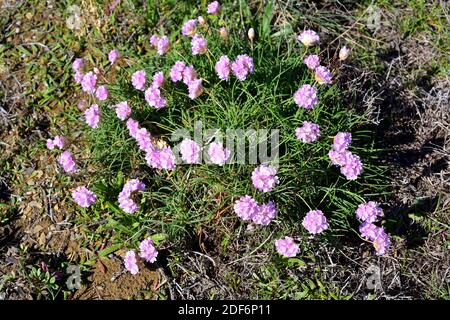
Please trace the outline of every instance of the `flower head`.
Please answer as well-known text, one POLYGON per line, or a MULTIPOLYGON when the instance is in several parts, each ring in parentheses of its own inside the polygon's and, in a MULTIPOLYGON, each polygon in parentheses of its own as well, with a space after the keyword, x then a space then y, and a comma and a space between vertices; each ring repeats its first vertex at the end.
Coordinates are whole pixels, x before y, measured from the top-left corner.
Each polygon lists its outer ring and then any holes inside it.
POLYGON ((99 86, 96 91, 96 97, 101 101, 103 101, 107 99, 109 93, 106 87, 107 86, 101 85, 103 86, 99 86))
POLYGON ((152 35, 150 38, 150 43, 152 47, 156 47, 158 46, 158 42, 160 38, 160 37, 156 35, 152 35))
POLYGON ((203 91, 202 80, 203 79, 197 79, 190 81, 188 85, 188 94, 191 99, 194 99, 201 95, 203 91))
POLYGON ((161 92, 159 88, 155 86, 150 86, 145 92, 145 99, 149 104, 151 106, 158 109, 165 107, 167 102, 165 98, 163 97, 161 92))
POLYGON ((118 51, 114 49, 110 51, 108 55, 108 59, 111 64, 114 64, 119 57, 120 56, 118 51))
POLYGON ((165 81, 165 80, 163 72, 156 72, 153 77, 153 81, 152 86, 159 88, 163 86, 165 81))
POLYGON ((198 163, 199 159, 200 148, 198 144, 194 141, 190 139, 184 139, 180 144, 180 149, 181 157, 186 163, 191 164, 198 163))
POLYGON ((197 74, 193 66, 191 65, 192 66, 187 66, 183 69, 182 78, 184 83, 189 86, 189 84, 193 81, 197 79, 197 74))
POLYGON ((382 227, 379 227, 376 232, 374 241, 373 242, 374 247, 376 250, 376 254, 378 255, 382 255, 386 254, 387 251, 390 246, 391 243, 390 238, 382 227))
POLYGON ((319 35, 314 31, 312 30, 305 30, 298 36, 298 40, 302 42, 305 46, 310 47, 308 46, 313 46, 319 43, 320 39, 319 35))
POLYGON ((81 186, 76 188, 76 189, 72 191, 72 197, 76 203, 80 206, 84 208, 86 208, 92 205, 96 200, 96 196, 94 193, 84 186, 81 186))
POLYGON ((186 67, 185 63, 181 61, 177 61, 173 66, 170 71, 170 76, 172 81, 175 82, 181 81, 183 78, 183 74, 186 67))
POLYGON ((139 272, 139 268, 137 264, 136 256, 134 250, 129 250, 131 251, 126 252, 124 260, 124 264, 126 269, 133 275, 137 274, 139 272))
POLYGON ((157 45, 157 53, 161 56, 165 54, 170 48, 170 45, 169 40, 167 36, 163 36, 158 40, 157 45))
POLYGON ((312 210, 307 213, 303 220, 302 225, 312 234, 317 234, 322 232, 327 229, 328 229, 329 225, 328 226, 327 220, 325 216, 321 210, 312 210))
POLYGON ((220 143, 212 142, 209 147, 208 152, 208 154, 212 163, 219 165, 224 165, 230 156, 231 152, 228 148, 224 148, 222 144, 220 143))
POLYGON ((262 192, 268 192, 272 191, 275 186, 280 182, 277 176, 277 172, 275 168, 271 166, 262 163, 259 167, 255 168, 253 172, 251 177, 253 185, 255 188, 262 192))
POLYGON ((92 104, 90 108, 86 109, 84 113, 86 122, 90 127, 94 129, 97 128, 100 121, 100 110, 97 104, 92 104))
POLYGON ((340 49, 339 54, 339 59, 342 61, 346 60, 348 57, 350 53, 350 50, 346 45, 340 49))
POLYGON ((134 72, 132 76, 132 84, 134 88, 138 90, 143 91, 145 90, 146 78, 146 74, 144 70, 140 70, 135 72, 134 72))
POLYGON ((311 122, 305 121, 304 120, 303 125, 303 126, 296 129, 296 135, 297 139, 306 143, 310 143, 316 141, 320 136, 320 129, 318 125, 311 122))
POLYGON ((63 149, 65 142, 65 141, 64 137, 60 136, 55 136, 53 140, 52 139, 48 139, 46 144, 48 149, 52 150, 53 149, 56 147, 60 149, 63 149))
POLYGON ((231 64, 231 69, 233 73, 240 81, 245 81, 249 73, 253 73, 254 71, 254 66, 253 59, 247 55, 239 55, 235 61, 231 64))
POLYGON ((221 57, 217 63, 215 65, 215 70, 218 76, 221 80, 228 80, 231 70, 231 63, 229 58, 225 55, 223 56, 221 56, 221 57))
POLYGON ((275 241, 275 245, 277 252, 281 255, 285 257, 294 257, 300 252, 300 248, 299 247, 294 241, 291 237, 286 236, 284 239, 280 239, 275 241))
POLYGON ((139 125, 137 121, 131 118, 129 118, 126 123, 126 126, 129 132, 130 136, 136 139, 137 135, 137 132, 139 128, 139 125))
POLYGON ((146 238, 141 242, 139 247, 140 249, 140 257, 144 259, 146 261, 150 263, 151 263, 155 262, 158 254, 158 252, 155 247, 154 248, 153 242, 150 238, 146 238))
POLYGON ((196 18, 198 19, 197 20, 200 25, 205 26, 206 24, 206 19, 205 21, 204 17, 200 16, 196 18))
POLYGON ((347 152, 344 158, 344 165, 340 167, 342 168, 340 170, 343 175, 348 179, 346 180, 355 180, 362 173, 363 167, 359 156, 355 155, 350 152, 347 152))
POLYGON ((76 73, 74 75, 74 79, 76 83, 81 84, 84 77, 84 74, 80 71, 76 71, 76 73))
POLYGON ((333 150, 339 152, 347 150, 352 140, 352 136, 351 133, 345 132, 338 132, 334 138, 333 143, 333 150))
POLYGON ((372 223, 367 222, 363 222, 360 226, 359 228, 359 232, 360 232, 362 237, 368 240, 373 241, 375 240, 376 234, 378 227, 372 223))
POLYGON ((299 107, 302 107, 306 109, 311 109, 318 103, 317 90, 315 87, 308 84, 304 84, 295 92, 293 96, 296 103, 299 107))
POLYGON ((205 54, 207 51, 208 50, 207 43, 206 39, 201 36, 202 35, 197 34, 195 35, 194 35, 191 41, 191 46, 192 54, 194 55, 205 54))
POLYGON ((360 220, 364 222, 372 223, 376 221, 378 217, 382 216, 383 215, 383 211, 382 209, 377 202, 373 201, 369 201, 368 203, 360 204, 357 209, 356 212, 356 217, 360 220))
POLYGON ((263 204, 259 206, 255 214, 253 215, 252 220, 255 224, 264 225, 268 225, 277 215, 277 209, 275 204, 273 201, 269 201, 267 204, 263 204))
POLYGON ((319 66, 320 66, 320 57, 317 55, 308 55, 304 60, 304 62, 309 69, 314 70, 319 66))
POLYGON ((347 157, 350 153, 350 151, 345 150, 341 151, 337 151, 333 149, 329 151, 328 155, 330 159, 333 164, 339 166, 343 166, 345 163, 347 157))
POLYGON ((77 58, 77 60, 76 58, 72 64, 73 73, 74 72, 80 72, 84 64, 84 60, 81 58, 77 58))
POLYGON ((254 215, 258 212, 259 208, 258 203, 250 196, 247 195, 240 197, 240 199, 236 200, 234 206, 234 210, 238 217, 239 217, 244 220, 249 220, 253 219, 254 215))
POLYGON ((197 31, 196 30, 197 21, 196 19, 193 19, 189 20, 183 25, 182 30, 182 34, 185 36, 193 36, 195 35, 197 31))
POLYGON ((116 114, 119 119, 123 121, 126 120, 131 113, 131 109, 128 105, 128 103, 129 102, 125 101, 117 104, 115 107, 116 114))
POLYGON ((210 14, 215 15, 219 14, 220 8, 220 3, 218 1, 214 1, 208 4, 208 8, 207 13, 210 14))
POLYGON ((327 67, 323 66, 320 66, 315 69, 315 77, 316 81, 320 84, 327 84, 331 83, 331 80, 333 76, 332 74, 327 67))
POLYGON ((62 166, 65 172, 70 173, 74 173, 78 171, 76 167, 74 159, 72 154, 70 151, 66 150, 60 155, 59 160, 60 165, 62 166))
POLYGON ((83 77, 82 82, 81 80, 82 90, 85 92, 93 94, 95 91, 96 83, 97 79, 97 75, 92 72, 87 72, 83 77))

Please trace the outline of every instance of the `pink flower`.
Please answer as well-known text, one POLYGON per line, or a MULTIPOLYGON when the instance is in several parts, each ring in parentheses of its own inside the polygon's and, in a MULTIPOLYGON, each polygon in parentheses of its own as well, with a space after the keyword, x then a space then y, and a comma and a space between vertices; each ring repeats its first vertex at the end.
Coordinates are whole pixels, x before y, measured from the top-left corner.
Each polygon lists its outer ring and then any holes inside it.
POLYGON ((100 121, 100 110, 97 104, 92 104, 92 105, 90 108, 86 109, 84 113, 86 122, 90 127, 94 129, 97 128, 100 121))
POLYGON ((53 150, 54 148, 54 141, 51 139, 47 139, 46 143, 46 147, 50 150, 53 150))
POLYGON ((361 162, 359 156, 353 154, 349 152, 345 155, 344 160, 344 164, 341 168, 340 170, 343 175, 348 179, 346 180, 355 180, 362 173, 363 169, 362 163, 361 162))
POLYGON ((117 104, 115 107, 116 114, 119 119, 123 121, 131 114, 131 109, 128 105, 128 103, 129 102, 125 101, 117 104))
POLYGON ((76 58, 72 64, 72 68, 74 73, 80 72, 82 67, 83 67, 84 63, 84 60, 81 58, 77 58, 77 60, 76 58))
POLYGON ((108 59, 111 64, 114 64, 115 62, 119 57, 119 52, 116 50, 114 49, 110 51, 108 55, 108 59))
POLYGON ((84 76, 84 75, 81 71, 77 71, 74 75, 75 82, 79 84, 81 84, 83 80, 84 76))
POLYGON ((186 67, 185 63, 181 61, 177 61, 171 69, 170 71, 170 75, 171 79, 173 82, 177 82, 183 79, 183 74, 186 67))
POLYGON ((148 151, 145 158, 147 162, 148 165, 153 168, 160 169, 164 169, 171 170, 175 169, 175 157, 170 147, 166 147, 160 150, 156 149, 152 149, 148 150, 148 151))
POLYGON ((352 136, 351 133, 345 132, 340 132, 334 137, 333 144, 333 150, 340 152, 348 149, 349 146, 352 140, 352 136))
POLYGON ((352 153, 346 150, 340 151, 340 152, 333 149, 329 151, 328 155, 330 159, 333 164, 339 166, 343 166, 345 163, 347 156, 352 153))
POLYGON ((199 159, 199 156, 200 148, 196 142, 190 139, 184 139, 180 144, 180 152, 182 156, 182 158, 186 163, 191 164, 198 163, 199 159))
POLYGON ((341 48, 339 52, 339 59, 342 61, 346 60, 348 57, 350 53, 350 49, 346 46, 345 46, 341 48))
POLYGON ((151 149, 153 149, 153 144, 151 140, 151 136, 149 132, 148 132, 146 128, 139 128, 138 130, 137 128, 136 136, 135 138, 139 147, 141 150, 146 152, 151 149))
POLYGON ((152 47, 156 47, 158 46, 158 42, 160 38, 160 37, 156 35, 152 35, 150 38, 150 43, 152 47))
POLYGON ((208 8, 207 13, 210 14, 215 15, 219 14, 220 8, 220 3, 218 1, 214 1, 208 4, 208 8))
POLYGON ((229 149, 222 147, 224 146, 220 143, 212 142, 214 143, 211 143, 208 150, 208 154, 212 163, 219 165, 224 165, 231 153, 229 149))
POLYGON ((96 195, 91 191, 84 186, 79 186, 81 187, 77 187, 73 192, 72 190, 72 197, 76 203, 80 206, 84 208, 87 208, 93 204, 96 200, 96 195))
POLYGON ((136 139, 137 135, 137 132, 139 128, 139 125, 137 121, 131 118, 129 118, 126 123, 126 126, 129 132, 130 136, 136 139))
POLYGON ((228 80, 231 70, 231 63, 229 58, 225 55, 223 56, 221 56, 221 57, 217 63, 215 65, 215 70, 218 76, 221 80, 228 80))
POLYGON ((294 257, 300 252, 300 248, 299 247, 294 241, 291 237, 286 236, 284 239, 280 239, 275 241, 275 245, 277 252, 281 255, 285 257, 294 257))
POLYGON ((247 77, 249 73, 253 73, 254 72, 254 68, 253 59, 247 55, 239 55, 235 61, 231 64, 231 68, 233 73, 240 81, 244 81, 247 77))
POLYGON ((48 139, 47 142, 47 148, 51 150, 52 150, 56 147, 60 148, 58 149, 63 149, 65 142, 65 141, 64 137, 59 136, 55 136, 53 140, 52 139, 48 139))
POLYGON ((318 103, 317 90, 316 88, 308 84, 304 84, 306 85, 303 85, 295 92, 293 96, 296 103, 299 107, 302 107, 306 109, 311 109, 318 103))
POLYGON ((144 70, 140 70, 135 72, 134 72, 132 76, 132 84, 134 88, 138 90, 143 91, 145 90, 146 78, 146 74, 144 70))
POLYGON ((226 28, 225 27, 221 27, 219 30, 219 33, 222 38, 226 40, 227 38, 228 40, 228 32, 226 28))
POLYGON ((122 196, 119 193, 119 197, 118 199, 119 203, 119 207, 125 212, 129 214, 133 214, 139 210, 140 208, 132 199, 128 197, 122 196))
POLYGON ((207 25, 206 24, 206 20, 201 16, 200 15, 197 19, 198 23, 203 26, 207 25))
POLYGON ((133 275, 137 274, 139 271, 139 267, 138 267, 135 253, 133 250, 129 250, 131 251, 126 252, 124 260, 124 264, 126 269, 133 275))
POLYGON ((151 263, 155 262, 158 254, 158 252, 155 248, 153 244, 153 241, 149 238, 143 240, 140 244, 139 249, 140 247, 140 257, 144 259, 146 261, 150 263, 151 263))
POLYGON ((99 86, 96 91, 96 97, 101 101, 103 101, 107 99, 108 97, 108 91, 106 87, 107 86, 101 85, 103 86, 99 86))
POLYGON ((72 154, 70 151, 66 150, 60 155, 59 160, 60 165, 62 166, 65 172, 70 173, 74 173, 78 171, 76 167, 74 159, 72 154))
POLYGON ((277 215, 277 209, 275 204, 273 201, 269 201, 267 204, 263 204, 258 207, 257 212, 253 215, 252 220, 255 224, 264 225, 268 225, 277 215))
POLYGON ((391 243, 389 236, 386 234, 385 230, 381 227, 377 229, 373 243, 377 255, 385 255, 391 243))
POLYGON ((359 232, 360 232, 362 237, 368 240, 373 241, 375 240, 378 227, 372 223, 367 222, 363 222, 360 226, 359 228, 359 232))
POLYGON ((190 66, 186 66, 183 70, 183 75, 182 73, 183 81, 184 83, 189 86, 189 84, 193 81, 197 79, 197 74, 193 66, 192 65, 190 66))
POLYGON ((197 35, 194 35, 191 41, 191 46, 192 54, 195 55, 204 54, 208 51, 207 42, 201 35, 195 34, 197 35))
POLYGON ((145 184, 138 179, 132 179, 127 182, 120 193, 118 199, 119 203, 119 207, 127 213, 132 214, 139 210, 140 207, 131 199, 131 196, 134 192, 144 190, 145 188, 145 184))
POLYGON ((161 56, 165 54, 170 48, 170 45, 169 40, 167 36, 163 36, 158 40, 157 47, 157 53, 161 56))
POLYGON ((273 189, 279 182, 276 169, 271 166, 265 165, 267 164, 263 164, 253 170, 251 179, 252 179, 253 186, 257 189, 262 192, 269 192, 273 190, 273 189))
POLYGON ((85 92, 93 94, 95 91, 96 83, 97 79, 97 75, 92 72, 87 72, 83 77, 82 82, 81 80, 82 90, 85 92))
POLYGON ((311 30, 305 30, 298 36, 298 40, 302 42, 307 47, 315 45, 318 43, 319 43, 320 39, 318 35, 315 31, 311 30))
POLYGON ((165 80, 163 72, 156 72, 153 77, 153 81, 152 86, 156 87, 157 88, 162 87, 164 84, 165 80))
POLYGON ((309 69, 314 70, 320 65, 320 57, 317 55, 309 55, 304 59, 304 63, 306 64, 309 69))
POLYGON ((151 106, 158 109, 165 107, 167 102, 165 98, 162 95, 160 89, 154 86, 150 86, 145 92, 145 99, 149 104, 151 106))
POLYGON ((189 20, 183 25, 182 30, 182 34, 186 36, 194 36, 196 33, 196 29, 197 21, 196 19, 192 19, 190 20, 189 20))
POLYGON ((327 84, 331 83, 331 80, 333 76, 329 69, 324 66, 320 66, 315 69, 315 77, 316 81, 320 84, 327 84))
POLYGON ((306 143, 310 143, 316 141, 320 136, 320 129, 318 125, 311 122, 305 121, 304 120, 303 125, 303 126, 296 129, 296 135, 297 139, 306 143))
POLYGON ((202 80, 203 79, 196 79, 189 82, 188 87, 189 97, 192 99, 194 99, 201 95, 203 91, 202 80))
POLYGON ((378 202, 373 201, 369 201, 368 203, 362 204, 359 205, 356 211, 356 217, 360 220, 365 222, 372 223, 376 221, 378 217, 382 216, 383 215, 383 211, 380 207, 378 202))
POLYGON ((314 211, 309 211, 304 218, 302 224, 311 234, 317 234, 322 232, 327 229, 328 229, 329 226, 326 218, 321 210, 312 210, 314 211))
POLYGON ((258 212, 259 208, 258 203, 250 196, 246 195, 241 197, 240 198, 240 199, 235 201, 234 210, 238 217, 244 220, 252 220, 254 216, 258 212))

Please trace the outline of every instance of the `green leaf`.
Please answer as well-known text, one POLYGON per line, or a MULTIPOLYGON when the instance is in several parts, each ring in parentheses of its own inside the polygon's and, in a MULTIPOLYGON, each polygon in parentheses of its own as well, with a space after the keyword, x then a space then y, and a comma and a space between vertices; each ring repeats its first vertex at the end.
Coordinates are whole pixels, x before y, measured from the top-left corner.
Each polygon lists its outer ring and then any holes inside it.
POLYGON ((120 244, 115 244, 99 252, 99 256, 103 258, 103 257, 107 257, 110 253, 114 252, 120 249, 123 246, 120 244))

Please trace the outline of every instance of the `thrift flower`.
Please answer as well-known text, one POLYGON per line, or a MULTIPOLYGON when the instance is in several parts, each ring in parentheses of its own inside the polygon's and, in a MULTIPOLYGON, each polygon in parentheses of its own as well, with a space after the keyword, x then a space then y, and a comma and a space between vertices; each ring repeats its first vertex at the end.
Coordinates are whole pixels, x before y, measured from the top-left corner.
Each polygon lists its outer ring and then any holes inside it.
POLYGON ((158 40, 157 47, 157 53, 161 56, 165 54, 170 48, 170 45, 169 40, 167 36, 163 36, 158 40))
POLYGON ((348 57, 350 53, 350 49, 346 46, 345 46, 341 48, 339 52, 339 59, 342 61, 346 60, 348 57))
POLYGON ((131 199, 131 198, 119 195, 119 200, 118 198, 119 203, 119 207, 125 212, 129 214, 133 214, 141 208, 131 199))
POLYGON ((131 109, 128 105, 128 103, 129 102, 125 101, 117 104, 115 107, 116 114, 119 119, 123 121, 126 120, 131 113, 131 109))
POLYGON ((75 82, 79 84, 81 84, 83 80, 84 76, 84 75, 81 71, 77 71, 74 75, 75 82))
POLYGON ((152 35, 150 38, 150 43, 152 47, 156 47, 158 46, 159 36, 155 35, 152 35))
POLYGON ((139 249, 140 247, 140 257, 144 259, 146 261, 150 263, 151 263, 155 262, 158 254, 158 252, 155 248, 153 244, 153 241, 149 238, 143 240, 140 244, 139 249))
POLYGON ((206 53, 208 48, 207 46, 207 42, 201 35, 195 34, 197 35, 194 35, 191 41, 191 46, 192 54, 195 55, 204 54, 206 53))
POLYGON ((77 58, 77 60, 76 58, 72 64, 73 73, 74 72, 80 72, 84 64, 84 60, 81 58, 77 58))
POLYGON ((329 69, 324 66, 320 66, 315 69, 315 77, 316 81, 320 84, 327 84, 331 83, 331 80, 333 76, 329 69))
POLYGON ((175 169, 175 157, 170 147, 166 147, 160 150, 156 149, 150 150, 147 153, 145 158, 147 162, 148 165, 153 168, 160 169, 164 169, 171 170, 175 169))
POLYGON ((250 196, 247 195, 240 197, 240 199, 235 201, 234 210, 238 217, 244 220, 249 220, 253 219, 254 215, 258 212, 259 208, 258 203, 250 196))
POLYGON ((313 46, 319 43, 320 39, 318 34, 315 31, 311 30, 305 30, 307 31, 303 31, 298 37, 298 40, 302 42, 304 45, 308 47, 313 46))
POLYGON ((196 33, 196 29, 197 21, 196 19, 192 19, 190 20, 189 20, 183 25, 182 30, 182 34, 185 36, 194 36, 196 33))
POLYGON ((165 81, 165 80, 163 72, 156 72, 153 77, 153 81, 152 86, 154 86, 158 88, 163 86, 165 81))
POLYGON ((83 77, 82 82, 81 80, 82 90, 85 92, 93 94, 95 91, 96 83, 97 79, 97 75, 92 72, 87 72, 83 77))
POLYGON ((331 161, 334 165, 341 166, 345 165, 346 161, 346 159, 350 153, 349 151, 345 150, 339 152, 339 151, 334 150, 330 150, 328 154, 329 157, 331 161))
POLYGON ((119 52, 116 50, 114 49, 110 51, 108 55, 108 59, 111 64, 114 64, 119 57, 119 52))
POLYGON ((215 70, 218 76, 221 80, 228 80, 231 70, 231 63, 229 58, 225 55, 223 56, 221 56, 221 57, 217 63, 215 65, 215 70))
POLYGON ((257 189, 262 192, 269 192, 273 190, 273 189, 279 182, 276 169, 271 166, 265 164, 261 164, 261 165, 253 170, 251 179, 252 179, 253 186, 257 189))
POLYGON ((135 253, 133 250, 129 250, 131 251, 126 252, 124 260, 124 264, 126 269, 133 275, 137 274, 139 271, 136 258, 135 253))
POLYGON ((196 80, 192 80, 188 85, 188 90, 189 94, 188 94, 191 99, 194 99, 201 95, 203 91, 202 80, 203 79, 194 79, 196 80))
POLYGON ((257 212, 253 215, 252 220, 255 224, 264 225, 268 225, 277 215, 277 209, 275 204, 273 201, 269 201, 267 204, 263 204, 259 206, 257 212))
POLYGON ((329 226, 326 218, 321 210, 312 210, 314 211, 309 211, 304 218, 302 224, 311 234, 317 234, 322 232, 327 229, 328 229, 329 226))
POLYGON ((200 25, 205 26, 206 24, 206 20, 201 16, 200 15, 197 19, 197 21, 198 21, 200 25))
POLYGON ((162 95, 160 89, 159 89, 155 86, 150 86, 145 92, 145 99, 149 104, 149 105, 158 109, 165 107, 167 102, 165 98, 162 95))
POLYGON ((351 153, 347 153, 345 157, 345 162, 343 166, 342 166, 340 170, 343 175, 348 179, 346 180, 355 180, 361 173, 363 169, 362 164, 360 160, 360 157, 351 153))
POLYGON ((318 125, 311 122, 305 121, 304 120, 303 125, 303 126, 296 129, 296 135, 297 139, 306 143, 310 143, 316 141, 320 136, 320 129, 318 125))
POLYGON ((72 197, 76 203, 80 206, 84 208, 87 208, 93 204, 96 200, 96 196, 94 193, 84 186, 79 186, 81 187, 77 187, 73 192, 72 190, 72 197))
POLYGON ((97 128, 100 120, 100 110, 97 104, 92 104, 92 105, 90 108, 86 109, 84 113, 86 122, 90 127, 94 129, 97 128))
POLYGON ((219 33, 221 37, 225 40, 229 39, 228 38, 228 33, 226 28, 225 27, 221 27, 219 30, 219 33))
POLYGON ((200 148, 196 142, 190 139, 184 139, 180 144, 180 152, 182 156, 182 160, 189 164, 191 164, 198 163, 199 159, 200 148))
POLYGON ((132 76, 132 84, 134 88, 138 90, 143 91, 145 90, 146 78, 146 74, 144 70, 140 70, 135 72, 134 72, 132 76))
POLYGON ((144 151, 146 151, 153 148, 153 144, 151 141, 151 136, 149 132, 148 132, 146 128, 139 128, 138 130, 137 128, 136 136, 135 138, 140 149, 144 151))
POLYGON ((340 132, 334 137, 333 144, 333 150, 340 152, 348 149, 349 146, 352 140, 352 136, 351 133, 345 132, 340 132))
POLYGON ((253 59, 247 55, 239 55, 235 61, 231 64, 231 68, 233 73, 240 81, 245 81, 249 73, 253 73, 254 72, 254 68, 253 59))
POLYGON ((229 149, 222 147, 224 146, 220 143, 212 142, 214 143, 211 143, 208 150, 208 154, 212 163, 219 165, 224 165, 231 153, 229 149))
POLYGON ((54 148, 54 141, 51 139, 47 139, 46 143, 46 147, 50 150, 53 150, 54 148))
POLYGON ((253 41, 255 37, 255 32, 254 28, 250 28, 247 33, 247 35, 250 41, 253 41))
POLYGON ((383 211, 380 207, 378 202, 373 201, 369 201, 368 203, 362 204, 359 205, 356 211, 356 217, 360 220, 364 222, 372 223, 376 221, 378 217, 379 217, 383 215, 383 211))
POLYGON ((65 141, 64 137, 59 136, 55 136, 53 140, 52 139, 48 139, 47 142, 47 148, 51 150, 52 150, 56 147, 60 149, 63 149, 65 142, 65 141))
POLYGON ((207 13, 210 14, 215 15, 219 14, 220 8, 220 3, 218 1, 214 1, 208 4, 208 8, 207 13))
POLYGON ((376 254, 378 255, 382 255, 386 254, 387 251, 390 246, 391 243, 390 238, 382 227, 379 227, 376 232, 375 239, 373 242, 374 247, 376 250, 376 254))
POLYGON ((177 61, 171 69, 170 71, 170 75, 171 79, 173 82, 177 82, 183 79, 183 74, 186 67, 185 63, 181 61, 177 61))
POLYGON ((99 86, 96 91, 96 97, 101 101, 103 101, 107 99, 108 97, 108 91, 106 87, 107 86, 101 85, 103 86, 99 86))
POLYGON ((304 62, 309 69, 314 70, 319 66, 320 66, 320 57, 317 55, 308 55, 304 60, 304 62))
POLYGON ((70 173, 74 173, 78 171, 76 167, 74 159, 72 154, 70 151, 66 150, 60 155, 59 160, 60 165, 62 166, 65 172, 70 173))
POLYGON ((189 84, 193 81, 197 79, 197 74, 193 66, 192 65, 190 66, 186 66, 183 70, 182 78, 184 83, 189 86, 189 84))
POLYGON ((299 107, 302 107, 306 109, 312 109, 318 102, 317 89, 309 84, 304 84, 306 85, 303 85, 295 92, 293 96, 296 103, 299 107))
POLYGON ((378 227, 372 223, 367 222, 363 222, 360 226, 359 228, 359 232, 360 232, 362 237, 368 240, 373 241, 375 240, 378 227))
POLYGON ((138 128, 139 130, 139 125, 137 121, 131 118, 129 118, 126 123, 126 126, 129 132, 130 136, 136 139, 138 128))
POLYGON ((280 239, 275 241, 275 245, 277 252, 281 255, 285 257, 294 257, 300 252, 300 248, 299 247, 294 241, 291 237, 286 236, 284 239, 280 239))

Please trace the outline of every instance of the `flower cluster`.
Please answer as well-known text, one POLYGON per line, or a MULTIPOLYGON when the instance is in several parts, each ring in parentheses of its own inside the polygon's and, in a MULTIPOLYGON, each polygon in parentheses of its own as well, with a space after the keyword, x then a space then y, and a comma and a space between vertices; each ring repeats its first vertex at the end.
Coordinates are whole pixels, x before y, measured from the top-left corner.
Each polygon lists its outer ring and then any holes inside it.
POLYGON ((81 186, 76 188, 76 189, 72 191, 72 197, 76 203, 80 206, 84 208, 87 208, 91 206, 96 200, 96 196, 94 193, 84 186, 81 186))
POLYGON ((63 149, 64 147, 65 141, 64 137, 57 135, 59 136, 55 136, 54 139, 48 139, 46 143, 47 148, 51 150, 52 150, 56 147, 60 149, 63 149))
POLYGON ((91 71, 84 75, 81 81, 82 89, 84 92, 93 94, 95 92, 96 88, 97 79, 97 75, 91 71))
POLYGON ((167 36, 164 36, 160 37, 156 35, 152 35, 150 38, 150 44, 156 49, 158 54, 161 56, 165 54, 170 48, 170 44, 169 40, 167 36))
POLYGON ((312 109, 318 102, 317 90, 315 87, 308 84, 304 84, 295 92, 293 96, 295 101, 298 106, 307 109, 312 109))
POLYGON ((264 225, 268 225, 277 215, 277 209, 275 203, 272 201, 267 202, 269 203, 259 205, 251 196, 246 195, 235 201, 234 210, 238 217, 245 221, 250 220, 255 224, 264 225))
POLYGON ((220 3, 218 1, 214 1, 208 4, 208 6, 207 13, 213 15, 218 15, 220 11, 220 3))
POLYGON ((191 46, 192 54, 194 55, 198 55, 205 54, 207 51, 208 50, 207 43, 206 39, 202 36, 198 34, 196 34, 192 37, 191 42, 191 46))
POLYGON ((67 150, 66 149, 59 157, 59 163, 63 168, 65 172, 70 173, 74 173, 78 171, 78 170, 76 167, 75 161, 71 152, 67 150))
MULTIPOLYGON (((155 262, 158 255, 158 252, 154 246, 153 242, 149 237, 140 242, 139 249, 140 251, 139 256, 147 262, 151 263, 155 262)), ((137 262, 136 254, 134 250, 130 250, 126 252, 124 259, 124 263, 126 270, 130 272, 133 276, 139 272, 139 268, 137 262)))
POLYGON ((327 84, 331 83, 331 80, 333 76, 332 74, 327 67, 323 66, 320 66, 315 69, 315 77, 316 81, 320 84, 327 84))
POLYGON ((92 104, 92 106, 84 111, 86 112, 84 113, 86 122, 90 127, 94 129, 97 128, 100 121, 100 110, 98 105, 96 104, 92 104))
POLYGON ((160 89, 164 83, 164 81, 165 81, 163 72, 157 72, 153 77, 153 81, 149 88, 145 91, 145 99, 149 104, 151 106, 158 109, 165 107, 167 102, 165 98, 163 97, 160 89))
POLYGON ((172 67, 170 71, 170 77, 173 82, 177 82, 182 80, 188 87, 189 97, 192 99, 194 99, 201 95, 203 91, 202 80, 197 77, 197 74, 193 66, 187 66, 183 61, 177 61, 172 67))
POLYGON ((132 179, 125 184, 122 190, 119 194, 118 200, 119 204, 119 207, 127 213, 132 214, 139 210, 139 206, 136 203, 132 198, 132 194, 137 191, 141 191, 145 189, 145 184, 138 179, 132 179))
POLYGON ((280 182, 277 176, 277 172, 275 168, 265 164, 263 164, 253 170, 251 178, 253 185, 255 188, 262 192, 268 192, 272 191, 275 186, 280 182))
POLYGON ((134 72, 132 76, 132 84, 134 88, 138 90, 143 91, 145 90, 146 78, 146 74, 144 70, 139 70, 135 72, 134 72))
POLYGON ((129 106, 127 101, 123 101, 125 102, 121 102, 115 105, 115 109, 117 117, 121 120, 123 121, 127 119, 130 115, 131 113, 131 109, 129 106))
POLYGON ((302 42, 304 45, 308 47, 313 46, 319 43, 320 39, 319 35, 314 31, 312 30, 305 30, 298 36, 298 40, 302 42))
POLYGON ((314 123, 308 121, 304 121, 302 127, 296 128, 296 135, 297 139, 301 141, 306 143, 310 143, 316 141, 320 136, 320 129, 318 125, 314 123))
POLYGON ((300 248, 299 247, 294 241, 291 237, 286 236, 284 239, 280 239, 275 241, 275 245, 277 252, 281 255, 285 257, 294 257, 300 252, 300 248))
POLYGON ((189 164, 193 164, 198 163, 200 155, 200 148, 198 144, 194 141, 190 139, 184 139, 180 144, 180 151, 182 160, 189 164))
POLYGON ((184 36, 188 36, 190 37, 194 36, 197 32, 196 28, 197 24, 197 19, 190 19, 183 25, 182 29, 182 33, 184 36))
POLYGON ((215 164, 220 166, 224 165, 230 156, 231 152, 228 148, 224 148, 222 144, 214 142, 209 145, 208 154, 211 162, 215 164))
POLYGON ((327 220, 325 216, 321 210, 312 210, 307 213, 302 222, 302 224, 305 228, 309 232, 312 234, 317 234, 322 232, 327 229, 328 229, 329 225, 328 226, 327 220))
POLYGON ((111 64, 114 64, 116 61, 120 56, 119 52, 116 50, 114 49, 110 51, 108 55, 108 59, 111 64))
POLYGON ((348 150, 351 140, 351 133, 341 132, 334 137, 333 148, 329 151, 328 155, 331 161, 335 165, 340 166, 340 170, 343 175, 349 180, 355 180, 362 173, 363 167, 361 161, 359 157, 348 150))
POLYGON ((383 215, 383 211, 377 202, 371 201, 367 203, 359 205, 355 213, 357 218, 362 221, 362 223, 359 228, 362 237, 372 242, 376 251, 377 255, 384 255, 387 251, 390 245, 390 237, 386 233, 383 227, 377 227, 374 223, 377 219, 383 215))
POLYGON ((318 67, 320 66, 320 57, 317 55, 308 55, 304 60, 304 62, 308 68, 309 69, 314 70, 318 67))
POLYGON ((95 94, 98 100, 103 101, 107 99, 109 93, 106 86, 105 85, 101 85, 103 86, 100 86, 96 89, 95 94))
POLYGON ((239 55, 234 62, 231 62, 227 55, 223 55, 215 65, 215 70, 218 76, 222 80, 228 80, 231 72, 241 81, 243 81, 247 78, 248 74, 254 72, 254 66, 253 59, 247 55, 239 55))

